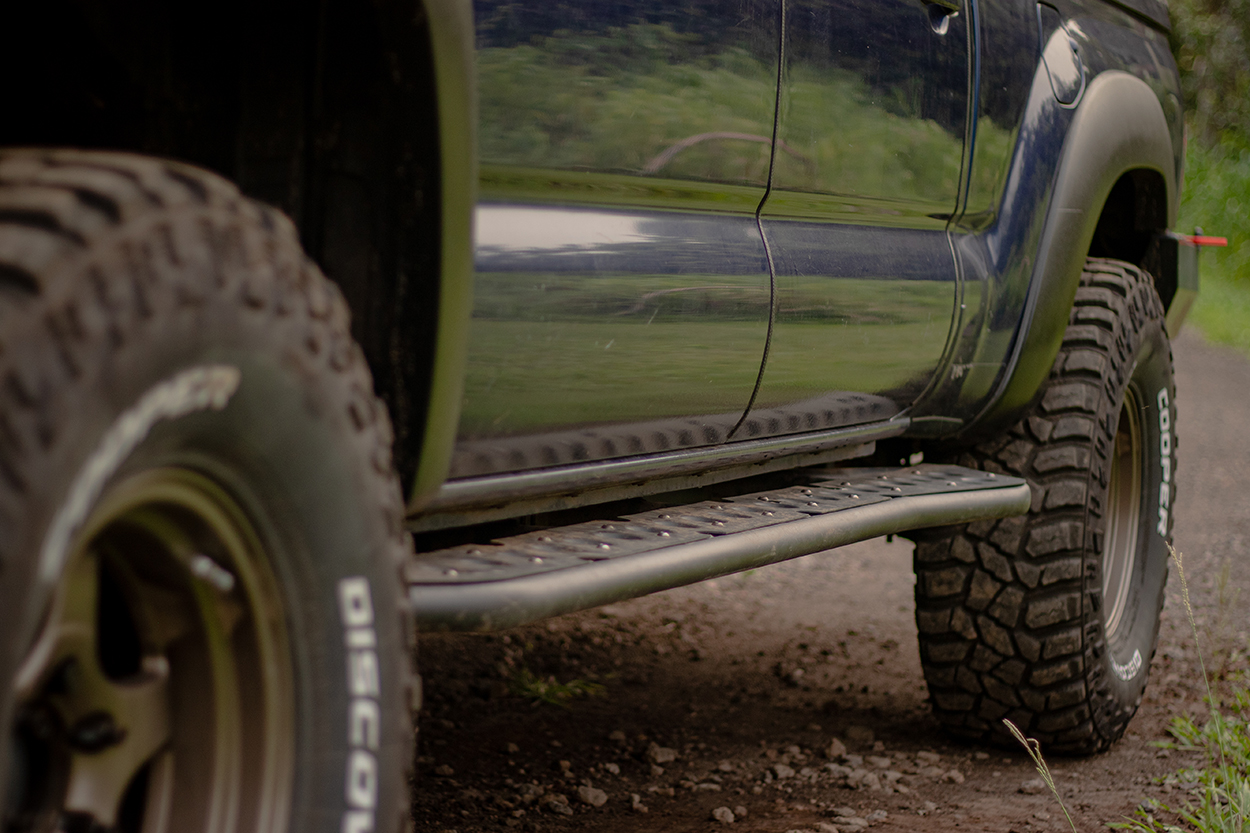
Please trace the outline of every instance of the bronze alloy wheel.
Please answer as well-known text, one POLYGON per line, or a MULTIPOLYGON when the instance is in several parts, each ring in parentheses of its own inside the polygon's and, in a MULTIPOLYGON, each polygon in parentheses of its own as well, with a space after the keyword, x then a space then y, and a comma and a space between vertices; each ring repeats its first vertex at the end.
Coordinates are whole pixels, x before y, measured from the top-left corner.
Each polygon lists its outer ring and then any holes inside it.
POLYGON ((41 633, 23 663, 15 684, 19 726, 16 759, 26 786, 17 826, 32 830, 111 828, 145 833, 283 829, 288 812, 294 737, 287 705, 293 695, 292 673, 281 601, 261 543, 241 508, 211 481, 190 471, 170 468, 143 472, 120 483, 105 495, 73 546, 41 633))
POLYGON ((1107 516, 1102 561, 1102 592, 1106 638, 1110 642, 1114 642, 1127 609, 1139 547, 1139 530, 1141 518, 1143 468, 1143 439, 1140 415, 1142 407, 1131 385, 1126 391, 1124 405, 1121 409, 1111 462, 1107 499, 1107 516))

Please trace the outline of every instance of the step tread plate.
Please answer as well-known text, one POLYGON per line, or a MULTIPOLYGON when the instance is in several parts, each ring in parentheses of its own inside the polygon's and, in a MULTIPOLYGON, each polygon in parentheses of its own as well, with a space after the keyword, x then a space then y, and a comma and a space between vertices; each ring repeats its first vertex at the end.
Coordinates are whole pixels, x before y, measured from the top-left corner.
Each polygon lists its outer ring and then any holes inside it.
POLYGON ((584 566, 593 563, 654 551, 707 538, 734 534, 905 497, 1004 488, 1024 482, 1015 478, 956 467, 927 465, 900 469, 835 469, 813 472, 811 483, 681 506, 656 509, 637 514, 524 533, 483 544, 468 544, 421 554, 408 566, 405 576, 409 585, 451 585, 501 581, 584 566))

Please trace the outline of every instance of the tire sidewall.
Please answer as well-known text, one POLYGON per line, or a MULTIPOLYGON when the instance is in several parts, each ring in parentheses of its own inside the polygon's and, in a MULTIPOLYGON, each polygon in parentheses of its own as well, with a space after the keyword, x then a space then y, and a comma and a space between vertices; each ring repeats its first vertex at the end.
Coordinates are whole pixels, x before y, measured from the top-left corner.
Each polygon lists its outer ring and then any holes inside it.
MULTIPOLYGON (((1156 646, 1163 593, 1167 578, 1175 472, 1175 390, 1168 342, 1159 323, 1154 321, 1141 333, 1130 376, 1107 417, 1110 433, 1109 446, 1113 443, 1120 410, 1129 390, 1140 407, 1139 422, 1142 433, 1142 470, 1138 528, 1136 532, 1137 554, 1130 580, 1124 617, 1113 639, 1106 639, 1107 600, 1102 599, 1103 565, 1101 554, 1106 543, 1108 518, 1104 517, 1094 538, 1097 568, 1087 586, 1086 598, 1094 613, 1097 639, 1092 641, 1092 660, 1096 679, 1103 689, 1104 708, 1095 708, 1094 720, 1099 723, 1121 718, 1124 709, 1134 710, 1139 704, 1147 682, 1149 665, 1156 646)), ((1097 492, 1105 506, 1111 466, 1108 461, 1097 492)))
MULTIPOLYGON (((22 433, 52 438, 43 453, 28 456, 21 474, 29 487, 24 494, 4 493, 0 549, 28 564, 41 549, 51 524, 106 436, 152 390, 187 371, 208 366, 237 368, 240 382, 223 409, 205 408, 151 425, 145 436, 112 470, 104 488, 146 469, 183 466, 209 477, 238 503, 262 540, 281 597, 294 683, 294 773, 287 830, 340 831, 351 813, 367 813, 363 830, 396 830, 407 795, 403 775, 410 742, 404 653, 408 650, 396 570, 402 553, 402 506, 389 463, 389 428, 342 321, 318 320, 287 299, 271 265, 238 265, 220 281, 209 276, 213 263, 191 261, 181 273, 162 275, 145 288, 146 316, 127 319, 121 340, 108 335, 110 311, 95 299, 76 269, 59 278, 37 302, 38 310, 6 332, 7 370, 43 396, 22 433), (66 377, 44 323, 72 306, 87 333, 69 384, 53 382, 66 377), (351 709, 364 696, 379 706, 378 743, 352 742, 351 709), (367 588, 367 618, 360 603, 344 607, 344 588, 367 588), (269 299, 260 305, 241 302, 245 285, 269 299), (348 628, 369 630, 352 650, 346 645, 348 628), (188 300, 185 286, 214 287, 188 300)), ((27 570, 24 588, 10 574, 5 596, 25 595, 22 644, 26 645, 53 592, 27 570)), ((272 245, 290 248, 296 244, 279 236, 272 245)))

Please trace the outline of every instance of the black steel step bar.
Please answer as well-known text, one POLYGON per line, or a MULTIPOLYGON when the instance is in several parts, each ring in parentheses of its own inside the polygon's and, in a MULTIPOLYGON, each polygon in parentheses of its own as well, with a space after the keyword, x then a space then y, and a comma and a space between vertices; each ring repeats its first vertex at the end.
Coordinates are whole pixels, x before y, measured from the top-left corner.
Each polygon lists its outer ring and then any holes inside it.
POLYGON ((1030 489, 1023 479, 951 466, 922 465, 903 469, 830 469, 813 473, 808 484, 526 533, 485 544, 471 544, 420 554, 406 572, 409 600, 421 630, 492 631, 763 566, 887 534, 1024 513, 1030 506, 1030 489))

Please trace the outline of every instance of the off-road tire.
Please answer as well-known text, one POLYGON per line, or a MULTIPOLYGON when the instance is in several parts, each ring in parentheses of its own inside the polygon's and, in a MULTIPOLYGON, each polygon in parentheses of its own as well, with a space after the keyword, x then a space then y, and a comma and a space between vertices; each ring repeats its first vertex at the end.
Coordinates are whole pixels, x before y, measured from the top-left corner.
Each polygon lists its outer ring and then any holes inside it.
MULTIPOLYGON (((227 783, 211 808, 195 804, 207 787, 188 783, 189 758, 172 767, 172 820, 151 829, 265 831, 402 830, 408 825, 408 773, 412 765, 413 632, 398 580, 412 544, 402 525, 404 506, 391 461, 391 428, 360 350, 350 337, 348 311, 337 289, 303 253, 290 220, 246 198, 222 178, 187 165, 128 154, 63 150, 0 151, 0 638, 0 717, 5 733, 0 826, 64 814, 46 750, 125 741, 126 732, 73 734, 49 704, 65 701, 64 663, 34 678, 27 702, 12 693, 18 669, 37 668, 30 654, 62 609, 68 569, 89 549, 93 565, 77 578, 98 606, 126 607, 140 643, 149 637, 137 617, 155 611, 197 634, 227 627, 225 668, 256 675, 229 688, 230 671, 211 678, 226 687, 213 704, 252 703, 260 690, 290 694, 285 701, 260 703, 284 721, 275 729, 245 708, 237 713, 240 773, 271 752, 282 794, 259 795, 257 783, 227 783), (127 540, 140 542, 148 574, 134 577, 127 540), (222 551, 180 552, 201 533, 222 551), (254 654, 263 630, 272 661, 254 654), (290 684, 269 686, 287 668, 290 684)), ((183 683, 165 749, 181 755, 199 741, 178 735, 195 717, 178 713, 194 695, 183 683)), ((130 786, 121 811, 136 830, 153 804, 130 786)), ((104 613, 74 624, 96 625, 99 654, 130 650, 103 646, 118 629, 104 613)), ((184 650, 173 640, 166 669, 175 681, 184 650)), ((214 710, 202 719, 214 732, 224 713, 214 710)), ((102 684, 121 691, 129 678, 102 684)))
POLYGON ((1024 477, 1033 491, 1028 515, 924 531, 915 535, 916 612, 922 663, 935 714, 949 733, 966 739, 1012 742, 1001 721, 1006 717, 1050 752, 1089 753, 1104 749, 1121 736, 1139 704, 1156 644, 1165 583, 1174 497, 1175 401, 1170 345, 1163 327, 1164 312, 1150 276, 1128 263, 1090 258, 1080 281, 1063 343, 1043 393, 1027 417, 1000 436, 951 457, 963 466, 1024 477), (1120 459, 1118 501, 1108 500, 1113 457, 1120 459), (1134 461, 1140 466, 1135 494, 1125 497, 1134 461), (1103 599, 1104 570, 1112 579, 1112 599, 1103 599), (1104 560, 1104 546, 1129 560, 1104 560), (1108 626, 1113 607, 1119 611, 1109 640, 1108 626), (1118 545, 1107 543, 1120 528, 1118 545))

